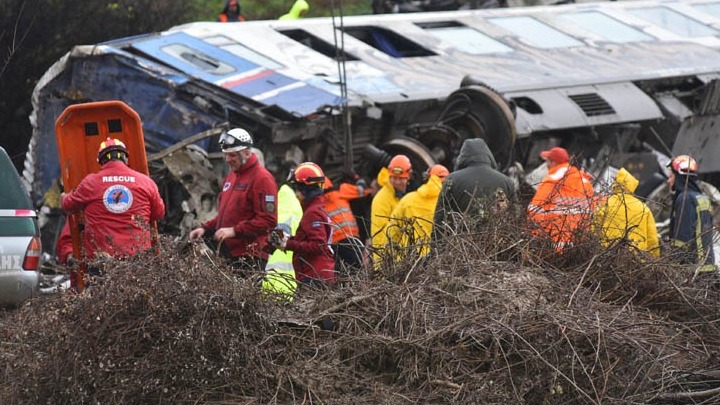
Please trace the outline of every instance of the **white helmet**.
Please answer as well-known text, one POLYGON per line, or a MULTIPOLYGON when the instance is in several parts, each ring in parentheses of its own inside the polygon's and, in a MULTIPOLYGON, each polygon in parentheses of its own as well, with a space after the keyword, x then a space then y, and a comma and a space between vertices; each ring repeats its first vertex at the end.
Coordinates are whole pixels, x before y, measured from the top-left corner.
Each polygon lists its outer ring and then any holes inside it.
POLYGON ((235 128, 221 134, 219 142, 222 151, 226 153, 231 152, 238 152, 249 148, 253 146, 253 140, 250 134, 246 130, 239 128, 235 128))

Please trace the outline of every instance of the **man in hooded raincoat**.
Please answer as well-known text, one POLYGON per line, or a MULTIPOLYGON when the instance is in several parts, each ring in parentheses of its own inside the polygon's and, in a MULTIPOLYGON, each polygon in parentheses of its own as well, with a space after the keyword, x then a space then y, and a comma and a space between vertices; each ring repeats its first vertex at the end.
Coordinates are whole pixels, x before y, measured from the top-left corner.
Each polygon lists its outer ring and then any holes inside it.
POLYGON ((466 139, 459 152, 454 171, 446 178, 439 196, 434 216, 433 239, 455 233, 462 224, 475 223, 491 214, 496 214, 507 209, 517 201, 514 183, 511 179, 497 170, 497 164, 485 141, 479 138, 466 139))
POLYGON ((388 242, 387 230, 387 226, 392 213, 403 195, 406 193, 412 171, 412 166, 408 157, 401 154, 393 157, 390 161, 387 167, 383 167, 378 174, 377 179, 378 184, 381 188, 373 198, 371 206, 371 232, 374 266, 377 271, 383 255, 383 251, 388 242))
POLYGON ((605 203, 599 206, 594 216, 594 224, 601 238, 603 245, 608 246, 621 240, 628 241, 633 248, 647 253, 656 258, 660 256, 659 240, 654 216, 645 203, 640 200, 633 194, 640 182, 625 169, 621 167, 612 186, 612 193, 605 203))
POLYGON ((398 259, 402 258, 405 252, 404 247, 416 246, 420 257, 425 256, 430 250, 430 241, 436 204, 444 181, 450 173, 445 166, 438 164, 429 169, 427 182, 419 187, 416 191, 411 192, 402 197, 391 215, 388 227, 388 236, 392 246, 399 247, 393 255, 398 259))

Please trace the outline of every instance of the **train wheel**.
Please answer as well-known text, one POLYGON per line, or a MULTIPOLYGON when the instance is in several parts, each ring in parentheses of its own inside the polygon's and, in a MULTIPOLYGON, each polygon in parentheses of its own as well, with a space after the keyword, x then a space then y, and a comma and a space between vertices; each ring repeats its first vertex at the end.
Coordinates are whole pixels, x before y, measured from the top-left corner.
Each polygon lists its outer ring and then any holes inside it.
POLYGON ((451 168, 464 140, 471 138, 480 138, 484 139, 493 153, 498 164, 503 169, 512 163, 513 150, 516 138, 515 117, 507 101, 496 91, 481 84, 472 84, 463 87, 450 94, 445 104, 444 109, 434 124, 419 135, 418 140, 426 146, 436 160, 451 168))

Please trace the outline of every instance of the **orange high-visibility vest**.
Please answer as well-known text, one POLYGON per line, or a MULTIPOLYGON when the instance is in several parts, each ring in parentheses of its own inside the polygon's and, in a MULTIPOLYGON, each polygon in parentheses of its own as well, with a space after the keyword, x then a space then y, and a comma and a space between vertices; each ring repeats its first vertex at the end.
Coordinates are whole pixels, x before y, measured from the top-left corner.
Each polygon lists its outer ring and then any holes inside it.
POLYGON ((535 234, 544 234, 552 240, 559 251, 571 244, 578 229, 582 224, 589 225, 592 212, 594 191, 588 175, 568 163, 563 163, 550 169, 547 176, 543 179, 528 207, 528 218, 538 226, 535 234))
POLYGON ((325 191, 325 209, 330 219, 333 231, 332 234, 332 244, 337 243, 349 237, 359 237, 359 228, 355 217, 350 206, 350 200, 366 196, 370 194, 370 190, 364 189, 362 195, 360 193, 360 188, 355 185, 347 183, 342 183, 338 190, 325 191))

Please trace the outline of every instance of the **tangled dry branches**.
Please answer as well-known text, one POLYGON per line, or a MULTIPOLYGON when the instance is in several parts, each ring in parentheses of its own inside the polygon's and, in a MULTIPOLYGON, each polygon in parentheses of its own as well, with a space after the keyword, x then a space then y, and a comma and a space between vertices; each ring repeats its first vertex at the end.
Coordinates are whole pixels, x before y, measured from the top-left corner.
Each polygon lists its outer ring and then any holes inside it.
POLYGON ((0 396, 8 403, 343 403, 516 403, 520 404, 633 403, 717 403, 720 399, 718 292, 710 282, 690 282, 691 270, 636 256, 622 245, 601 249, 592 240, 559 256, 524 232, 519 220, 508 220, 500 224, 485 224, 472 233, 449 236, 424 259, 410 253, 378 274, 352 275, 330 290, 305 290, 290 304, 260 294, 255 278, 236 278, 229 268, 211 264, 203 255, 168 253, 108 264, 108 276, 81 295, 63 294, 53 299, 35 300, 4 319, 2 331, 0 396))

